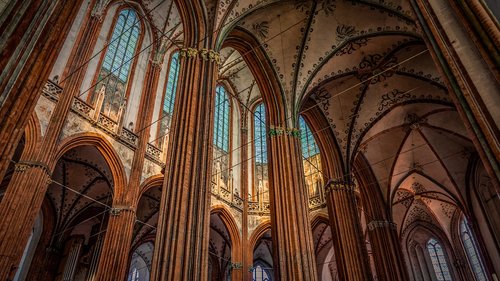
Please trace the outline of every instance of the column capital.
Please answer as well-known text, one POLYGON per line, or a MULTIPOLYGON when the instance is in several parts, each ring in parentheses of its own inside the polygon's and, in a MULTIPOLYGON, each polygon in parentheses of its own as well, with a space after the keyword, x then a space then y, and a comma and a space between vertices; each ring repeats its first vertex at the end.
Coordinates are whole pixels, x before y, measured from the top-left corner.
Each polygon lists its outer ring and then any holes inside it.
POLYGON ((371 231, 375 230, 377 228, 391 228, 395 230, 397 229, 397 225, 394 223, 390 221, 382 220, 373 220, 367 224, 368 229, 371 231))
POLYGON ((290 128, 292 129, 276 126, 270 126, 269 133, 268 133, 270 137, 280 136, 285 135, 300 138, 300 130, 296 128, 290 128))
POLYGON ((350 180, 329 180, 325 186, 325 192, 330 193, 328 192, 337 191, 354 191, 355 187, 354 182, 350 180))
POLYGON ((17 163, 16 162, 14 169, 15 173, 23 173, 30 169, 41 169, 44 173, 47 178, 47 184, 49 184, 52 182, 50 169, 48 167, 45 163, 37 162, 25 161, 21 161, 17 163))
POLYGON ((217 62, 215 63, 220 64, 220 54, 214 50, 210 49, 202 48, 203 49, 189 48, 181 48, 180 53, 181 57, 190 58, 200 58, 206 61, 217 62))
POLYGON ((116 216, 120 215, 120 213, 124 211, 129 212, 131 212, 135 214, 136 210, 131 206, 115 206, 110 209, 110 213, 112 216, 116 216))

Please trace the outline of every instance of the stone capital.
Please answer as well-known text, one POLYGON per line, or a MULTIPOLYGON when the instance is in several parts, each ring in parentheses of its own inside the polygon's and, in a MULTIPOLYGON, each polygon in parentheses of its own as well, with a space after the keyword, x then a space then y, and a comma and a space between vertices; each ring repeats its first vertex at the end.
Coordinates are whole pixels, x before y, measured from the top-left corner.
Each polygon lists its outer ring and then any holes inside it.
POLYGON ((330 180, 325 186, 325 192, 330 193, 328 192, 339 191, 354 191, 355 187, 354 183, 352 181, 346 180, 330 180))
POLYGON ((285 135, 300 138, 300 130, 296 128, 290 128, 292 129, 276 126, 270 126, 269 133, 268 133, 270 137, 282 136, 285 135))
POLYGON ((370 222, 367 224, 368 229, 371 231, 375 230, 377 228, 388 228, 397 229, 397 225, 395 223, 388 221, 379 221, 375 220, 370 222))

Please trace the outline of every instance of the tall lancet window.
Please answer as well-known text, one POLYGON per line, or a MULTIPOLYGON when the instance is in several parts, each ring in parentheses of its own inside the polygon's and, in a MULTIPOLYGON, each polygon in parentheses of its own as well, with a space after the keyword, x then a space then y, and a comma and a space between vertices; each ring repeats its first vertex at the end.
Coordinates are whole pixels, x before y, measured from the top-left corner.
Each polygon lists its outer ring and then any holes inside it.
POLYGON ((178 81, 179 75, 180 63, 179 56, 179 52, 175 52, 171 57, 168 73, 164 96, 162 110, 161 108, 160 125, 159 132, 157 137, 160 147, 162 147, 168 134, 171 123, 172 118, 174 109, 174 104, 178 81))
POLYGON ((299 118, 299 127, 301 135, 301 144, 303 160, 303 164, 306 183, 308 187, 309 195, 311 196, 315 196, 319 195, 323 181, 321 170, 321 164, 320 153, 319 148, 315 140, 312 132, 304 119, 301 115, 299 118))
POLYGON ((111 36, 101 68, 98 74, 97 82, 94 95, 94 100, 101 95, 104 98, 102 112, 113 120, 117 120, 121 110, 122 112, 126 104, 126 92, 134 56, 138 43, 140 32, 140 22, 135 11, 131 9, 124 9, 119 14, 111 36))
POLYGON ((429 253, 432 263, 432 265, 438 281, 452 281, 452 280, 446 259, 444 252, 442 247, 438 241, 432 238, 427 243, 427 249, 429 253))
POLYGON ((461 238, 467 257, 469 263, 476 279, 476 281, 486 281, 487 279, 485 269, 481 261, 478 248, 475 240, 471 230, 465 218, 460 222, 460 232, 461 238))
POLYGON ((231 188, 231 174, 229 164, 229 144, 230 136, 229 132, 230 124, 230 105, 226 89, 222 86, 217 86, 216 91, 214 109, 214 129, 213 146, 214 154, 213 161, 214 165, 213 174, 213 178, 215 187, 230 190, 231 188))
POLYGON ((253 193, 249 201, 262 201, 267 202, 269 201, 268 186, 267 152, 266 137, 266 116, 264 104, 261 103, 255 108, 254 115, 254 184, 253 193))

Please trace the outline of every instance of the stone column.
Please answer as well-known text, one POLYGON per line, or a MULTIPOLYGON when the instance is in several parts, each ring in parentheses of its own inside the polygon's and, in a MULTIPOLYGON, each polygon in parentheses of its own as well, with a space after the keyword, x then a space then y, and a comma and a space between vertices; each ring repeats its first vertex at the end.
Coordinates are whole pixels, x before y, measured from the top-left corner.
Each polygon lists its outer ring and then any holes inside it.
POLYGON ((212 160, 213 113, 218 54, 211 50, 188 48, 181 50, 181 66, 167 155, 167 163, 165 180, 163 185, 152 270, 151 280, 166 280, 173 281, 178 280, 203 281, 207 280, 208 262, 209 218, 212 160))
POLYGON ((276 280, 312 281, 317 280, 314 247, 308 207, 308 199, 302 163, 302 156, 300 148, 300 134, 298 129, 271 128, 269 132, 268 146, 270 195, 274 266, 274 275, 276 280))
POLYGON ((372 279, 365 242, 360 223, 354 190, 354 184, 349 180, 341 180, 337 181, 329 181, 325 187, 325 194, 327 201, 327 205, 332 233, 334 237, 333 242, 337 264, 338 271, 340 280, 351 281, 367 281, 372 279))
MULTIPOLYGON (((97 274, 97 280, 103 281, 125 280, 126 275, 129 267, 129 254, 132 241, 133 229, 136 220, 135 207, 138 203, 140 195, 140 187, 146 152, 149 139, 153 111, 157 88, 163 62, 164 52, 156 52, 148 68, 142 93, 139 114, 137 119, 138 137, 138 146, 134 154, 128 186, 123 194, 115 194, 111 215, 109 220, 101 254, 97 274)), ((167 50, 160 46, 155 50, 167 50)), ((167 44, 166 40, 161 44, 167 44)))
POLYGON ((404 264, 404 258, 402 252, 401 245, 398 238, 396 225, 390 221, 378 220, 376 221, 372 221, 367 224, 368 232, 377 273, 378 280, 383 281, 405 281, 410 280, 404 264))

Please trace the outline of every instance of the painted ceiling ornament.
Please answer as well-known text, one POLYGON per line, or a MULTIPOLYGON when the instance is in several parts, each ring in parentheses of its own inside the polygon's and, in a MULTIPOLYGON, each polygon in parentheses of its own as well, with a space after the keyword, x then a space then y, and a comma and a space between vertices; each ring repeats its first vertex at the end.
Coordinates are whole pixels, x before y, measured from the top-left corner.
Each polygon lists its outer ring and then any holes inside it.
POLYGON ((324 0, 322 3, 322 9, 325 13, 328 16, 333 14, 335 10, 336 6, 335 0, 324 0))
POLYGON ((303 12, 308 10, 309 6, 309 0, 295 0, 295 8, 300 11, 303 12))
POLYGON ((410 93, 407 91, 402 91, 398 89, 395 89, 390 92, 383 95, 382 96, 380 101, 378 110, 381 111, 387 109, 396 104, 406 100, 412 97, 410 93))
POLYGON ((266 39, 268 35, 269 31, 269 22, 267 21, 261 21, 263 22, 255 23, 252 26, 252 27, 255 33, 262 39, 266 39))
POLYGON ((356 30, 354 26, 347 25, 343 24, 342 24, 338 26, 337 25, 336 32, 337 33, 336 38, 340 41, 342 41, 355 35, 356 34, 356 30))

